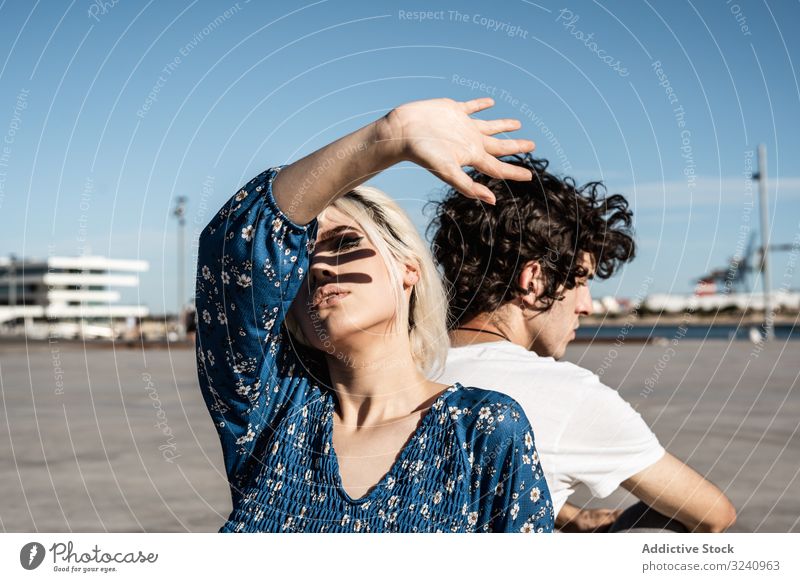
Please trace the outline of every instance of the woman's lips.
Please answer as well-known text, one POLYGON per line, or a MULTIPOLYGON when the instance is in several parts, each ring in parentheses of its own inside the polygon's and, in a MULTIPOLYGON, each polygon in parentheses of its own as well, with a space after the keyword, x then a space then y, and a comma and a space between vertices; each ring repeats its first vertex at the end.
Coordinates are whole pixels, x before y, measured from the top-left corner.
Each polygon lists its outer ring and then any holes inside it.
POLYGON ((327 285, 316 290, 313 296, 312 307, 316 308, 329 307, 339 303, 348 294, 351 292, 335 286, 327 285))
POLYGON ((318 308, 330 307, 339 303, 345 296, 349 295, 349 292, 343 292, 334 294, 324 297, 320 303, 315 306, 318 308))

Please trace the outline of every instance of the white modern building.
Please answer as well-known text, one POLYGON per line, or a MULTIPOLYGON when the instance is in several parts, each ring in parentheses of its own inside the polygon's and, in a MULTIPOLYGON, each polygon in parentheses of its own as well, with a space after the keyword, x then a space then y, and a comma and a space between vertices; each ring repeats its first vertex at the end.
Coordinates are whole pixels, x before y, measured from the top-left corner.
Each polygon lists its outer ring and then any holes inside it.
POLYGON ((54 257, 40 260, 34 259, 0 258, 0 326, 8 333, 24 333, 30 337, 54 335, 64 337, 114 337, 122 327, 139 318, 146 317, 149 313, 145 306, 118 304, 121 298, 120 287, 136 288, 139 284, 138 274, 149 269, 147 261, 111 259, 98 256, 54 257))
MULTIPOLYGON (((677 313, 688 311, 704 311, 709 312, 729 309, 741 312, 750 311, 764 311, 765 305, 763 293, 759 292, 749 293, 714 294, 700 295, 684 295, 654 294, 647 297, 644 302, 645 309, 652 312, 677 313)), ((800 310, 800 293, 787 291, 773 291, 770 295, 770 301, 772 309, 793 312, 800 310)))

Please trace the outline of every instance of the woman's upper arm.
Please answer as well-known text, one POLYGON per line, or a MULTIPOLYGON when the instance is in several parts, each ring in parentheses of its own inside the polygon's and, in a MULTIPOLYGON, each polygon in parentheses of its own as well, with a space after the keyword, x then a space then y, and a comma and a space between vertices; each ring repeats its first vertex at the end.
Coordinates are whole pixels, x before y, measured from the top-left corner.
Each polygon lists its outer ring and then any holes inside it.
MULTIPOLYGON (((488 467, 484 467, 482 479, 482 522, 488 524, 488 530, 495 532, 552 532, 554 527, 554 518, 552 502, 534 442, 533 433, 527 418, 517 403, 513 402, 507 404, 496 412, 488 411, 487 426, 492 430, 480 437, 482 454, 488 461, 488 467)), ((483 408, 482 415, 487 416, 487 411, 483 408)))
POLYGON ((284 394, 278 389, 286 382, 276 364, 284 335, 281 328, 287 311, 299 289, 307 269, 309 247, 315 236, 316 220, 304 227, 291 223, 280 210, 271 195, 271 183, 280 168, 274 168, 264 172, 249 182, 225 204, 202 232, 199 240, 196 300, 198 330, 196 335, 198 373, 202 392, 222 440, 227 469, 231 472, 241 456, 250 451, 255 437, 269 421, 284 394))

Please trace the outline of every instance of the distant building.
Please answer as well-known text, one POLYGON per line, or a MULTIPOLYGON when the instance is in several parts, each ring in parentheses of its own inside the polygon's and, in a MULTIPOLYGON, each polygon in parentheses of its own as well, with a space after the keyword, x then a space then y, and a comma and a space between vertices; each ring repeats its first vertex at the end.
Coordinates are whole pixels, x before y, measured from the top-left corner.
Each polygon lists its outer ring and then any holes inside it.
MULTIPOLYGON (((652 294, 644 300, 644 308, 648 311, 656 313, 680 313, 688 311, 713 312, 724 310, 729 310, 737 312, 764 311, 765 307, 764 296, 760 291, 752 293, 740 293, 692 295, 652 294)), ((771 307, 777 311, 795 312, 800 311, 800 293, 787 291, 775 291, 770 294, 771 307)))
POLYGON ((0 325, 7 332, 21 332, 33 336, 54 335, 68 337, 114 337, 122 326, 130 326, 150 313, 146 306, 117 304, 121 297, 118 287, 139 287, 138 273, 149 269, 147 261, 111 259, 97 256, 52 257, 42 260, 32 259, 0 258, 0 325))

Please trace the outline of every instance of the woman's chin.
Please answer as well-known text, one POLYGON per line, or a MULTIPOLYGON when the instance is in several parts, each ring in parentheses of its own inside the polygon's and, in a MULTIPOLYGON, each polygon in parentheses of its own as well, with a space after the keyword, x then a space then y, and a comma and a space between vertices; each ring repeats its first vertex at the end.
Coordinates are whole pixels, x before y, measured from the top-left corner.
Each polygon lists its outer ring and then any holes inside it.
POLYGON ((361 310, 348 305, 346 309, 341 303, 330 308, 321 309, 309 314, 309 318, 302 327, 305 336, 316 349, 329 353, 339 353, 353 351, 360 351, 375 345, 375 342, 387 335, 392 333, 394 313, 379 313, 369 317, 361 310))

